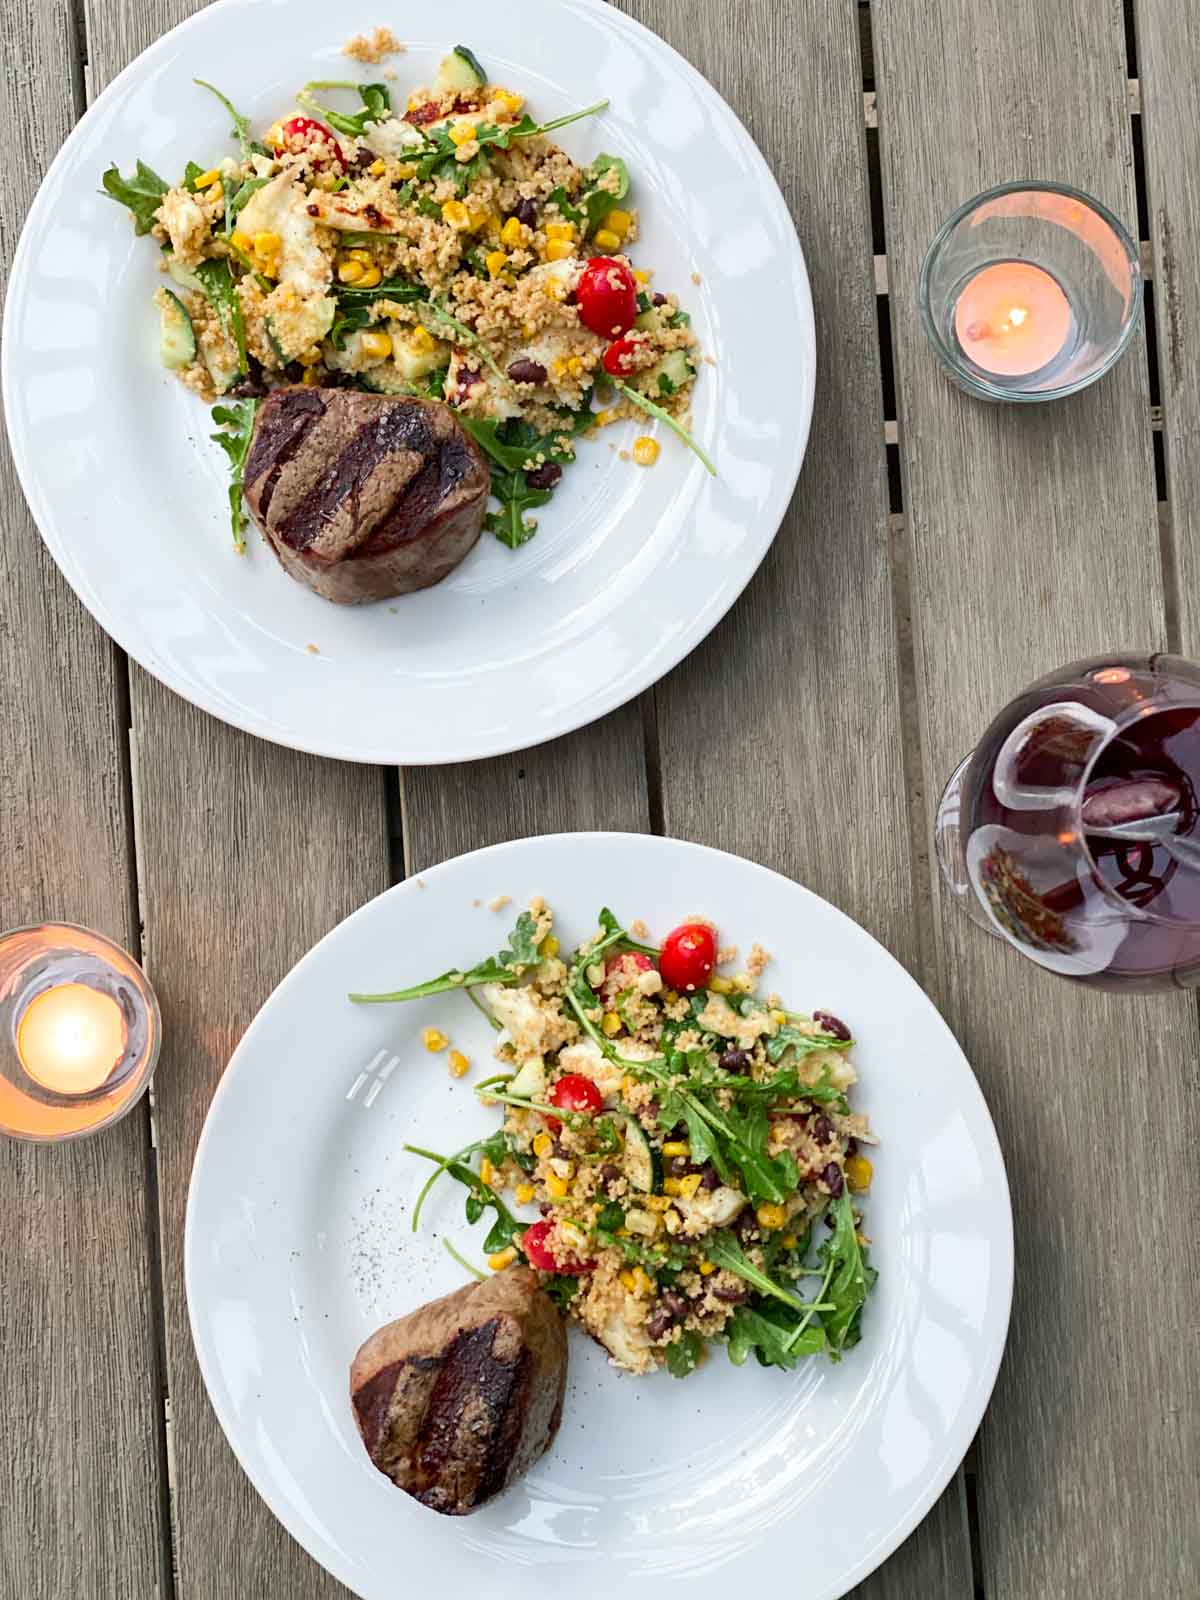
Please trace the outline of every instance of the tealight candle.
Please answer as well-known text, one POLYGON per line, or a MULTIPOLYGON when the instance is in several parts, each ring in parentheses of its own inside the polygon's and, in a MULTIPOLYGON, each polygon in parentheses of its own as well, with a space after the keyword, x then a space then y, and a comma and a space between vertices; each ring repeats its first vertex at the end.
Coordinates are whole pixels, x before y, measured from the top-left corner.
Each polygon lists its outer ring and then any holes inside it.
POLYGON ((1070 303, 1052 274, 1028 262, 1004 261, 985 267, 968 280, 957 301, 954 322, 956 336, 965 354, 982 369, 1001 376, 1023 376, 1045 367, 1064 349, 1071 331, 1072 315, 1070 303))
POLYGON ((58 1094, 75 1095, 94 1092, 111 1077, 125 1054, 128 1030, 116 999, 82 983, 65 983, 43 991, 29 1002, 17 1026, 17 1049, 24 1069, 37 1084, 58 1094))

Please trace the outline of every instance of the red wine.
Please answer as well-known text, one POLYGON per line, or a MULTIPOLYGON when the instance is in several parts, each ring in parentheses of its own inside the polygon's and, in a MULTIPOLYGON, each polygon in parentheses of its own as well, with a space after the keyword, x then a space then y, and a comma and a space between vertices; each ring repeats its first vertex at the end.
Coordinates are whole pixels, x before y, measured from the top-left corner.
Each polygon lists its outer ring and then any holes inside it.
POLYGON ((1153 989, 1200 984, 1200 869, 1161 842, 1108 837, 1104 829, 1157 819, 1174 840, 1200 840, 1200 669, 1176 658, 1157 656, 1077 663, 1031 687, 998 716, 974 753, 963 779, 960 807, 961 835, 973 888, 995 924, 1033 959, 1054 971, 1100 987, 1153 989))

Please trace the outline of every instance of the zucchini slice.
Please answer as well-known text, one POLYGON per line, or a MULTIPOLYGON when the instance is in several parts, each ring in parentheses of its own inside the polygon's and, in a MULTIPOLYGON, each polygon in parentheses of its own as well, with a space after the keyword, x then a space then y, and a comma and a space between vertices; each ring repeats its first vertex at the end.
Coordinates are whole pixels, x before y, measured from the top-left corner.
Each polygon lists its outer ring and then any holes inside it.
POLYGON ((160 307, 161 327, 160 349, 163 363, 169 370, 180 370, 196 360, 197 345, 192 320, 182 301, 172 291, 163 289, 163 302, 160 307))

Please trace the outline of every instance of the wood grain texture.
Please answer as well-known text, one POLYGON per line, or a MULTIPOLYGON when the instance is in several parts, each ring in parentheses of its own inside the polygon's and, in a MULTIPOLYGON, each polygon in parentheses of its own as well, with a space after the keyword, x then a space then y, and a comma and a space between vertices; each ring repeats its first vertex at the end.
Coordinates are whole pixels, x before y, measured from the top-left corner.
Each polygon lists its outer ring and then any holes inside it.
MULTIPOLYGON (((0 1477, 0 1593, 28 1600, 57 1600, 66 1593, 115 1600, 158 1593, 167 1545, 159 1473, 161 1402, 147 1229, 148 1136, 143 1107, 97 1138, 54 1149, 0 1140, 0 1273, 2 1277, 0 1408, 7 1429, 0 1477)), ((121 662, 58 575, 28 514, 5 441, 0 442, 0 673, 0 927, 64 918, 101 930, 128 947, 137 940, 131 914, 132 851, 126 815, 121 662)), ((65 2, 0 11, 0 53, 5 63, 0 108, 7 155, 0 167, 0 256, 6 277, 21 222, 43 171, 73 122, 74 39, 65 2)))
POLYGON ((1139 0, 1136 6, 1138 62, 1142 93, 1142 131, 1154 265, 1154 302, 1170 520, 1177 587, 1179 648, 1193 658, 1200 654, 1200 366, 1196 358, 1196 340, 1200 330, 1200 281, 1196 266, 1200 242, 1200 127, 1195 114, 1194 86, 1200 67, 1200 16, 1194 7, 1178 6, 1167 0, 1139 0))
MULTIPOLYGON (((210 1409, 195 1358, 183 1295, 182 1252, 186 1197, 194 1151, 214 1088, 240 1036, 275 984, 313 942, 388 884, 388 850, 382 773, 287 752, 234 731, 186 704, 134 666, 130 689, 136 769, 136 819, 146 963, 162 1003, 166 1046, 157 1079, 157 1132, 167 1359, 173 1423, 174 1515, 178 1600, 242 1600, 248 1595, 328 1600, 348 1592, 315 1564, 280 1526, 244 1477, 210 1409)), ((131 57, 199 6, 187 0, 130 0, 88 7, 89 92, 97 94, 131 57)))
MULTIPOLYGON (((668 832, 725 848, 774 867, 831 899, 873 931, 910 967, 917 964, 896 664, 896 628, 888 565, 889 511, 873 266, 868 214, 860 49, 856 8, 809 0, 744 8, 682 0, 632 0, 625 6, 687 56, 737 110, 766 155, 798 225, 812 280, 818 327, 818 386, 811 441, 797 494, 763 568, 727 619, 655 692, 663 816, 668 832), (730 753, 714 773, 713 752, 730 753)), ((968 1600, 973 1586, 961 1480, 956 1480, 909 1542, 857 1591, 860 1600, 968 1600)), ((738 360, 739 351, 716 351, 718 361, 738 360)))
MULTIPOLYGON (((1026 174, 1055 176, 1097 195, 1131 223, 1135 210, 1121 5, 1072 0, 1048 9, 1037 0, 878 0, 873 9, 876 71, 926 789, 931 801, 992 714, 1028 680, 1073 658, 1121 647, 1160 648, 1165 635, 1144 357, 1140 340, 1107 379, 1066 404, 1025 410, 973 403, 940 377, 918 325, 917 280, 924 249, 952 207, 989 184, 1026 174)), ((975 1066, 996 1117, 1010 1172, 1017 1234, 1016 1293, 1008 1353, 978 1444, 983 1593, 1001 1600, 1115 1600, 1133 1593, 1180 1600, 1196 1591, 1184 1555, 1200 1455, 1194 1353, 1184 1332, 1197 1320, 1193 1231, 1179 1224, 1196 1206, 1195 1007, 1181 995, 1146 1001, 1087 993, 1038 970, 979 932, 939 896, 935 906, 939 998, 975 1066)))

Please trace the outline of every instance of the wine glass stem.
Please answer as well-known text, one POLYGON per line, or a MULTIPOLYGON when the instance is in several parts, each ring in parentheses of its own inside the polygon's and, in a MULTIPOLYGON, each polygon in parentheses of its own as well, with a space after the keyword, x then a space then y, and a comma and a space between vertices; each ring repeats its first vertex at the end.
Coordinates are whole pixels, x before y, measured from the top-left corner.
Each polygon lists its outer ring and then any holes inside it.
POLYGON ((938 863, 943 879, 955 902, 975 924, 994 937, 1000 937, 997 929, 978 899, 968 873, 964 840, 960 824, 960 812, 962 781, 973 755, 973 750, 963 758, 947 783, 938 806, 934 826, 934 842, 938 863))

